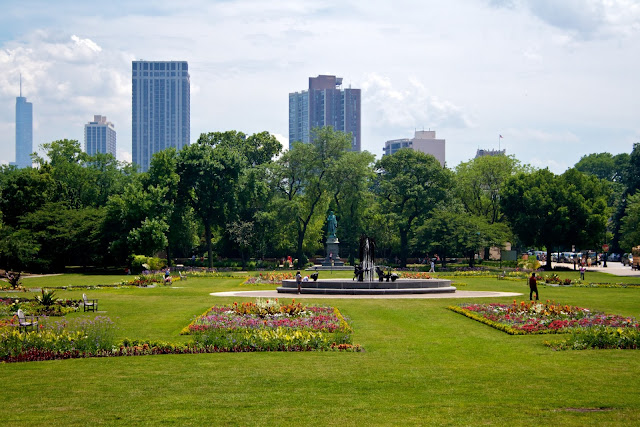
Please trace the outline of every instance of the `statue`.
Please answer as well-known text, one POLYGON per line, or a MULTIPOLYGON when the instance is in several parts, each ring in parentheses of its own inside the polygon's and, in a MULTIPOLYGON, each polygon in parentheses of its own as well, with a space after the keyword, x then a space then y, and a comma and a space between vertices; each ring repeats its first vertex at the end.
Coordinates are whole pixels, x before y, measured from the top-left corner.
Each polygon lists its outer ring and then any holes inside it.
POLYGON ((327 224, 328 222, 327 229, 328 233, 327 237, 331 238, 335 238, 336 236, 337 225, 337 221, 333 211, 330 211, 329 215, 327 219, 327 224))

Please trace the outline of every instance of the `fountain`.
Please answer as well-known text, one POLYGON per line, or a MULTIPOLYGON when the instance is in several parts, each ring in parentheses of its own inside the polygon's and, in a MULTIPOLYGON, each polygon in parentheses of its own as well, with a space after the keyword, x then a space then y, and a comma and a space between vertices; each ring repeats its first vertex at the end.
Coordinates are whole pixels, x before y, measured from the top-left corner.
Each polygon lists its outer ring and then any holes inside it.
MULTIPOLYGON (((375 265, 375 240, 363 235, 360 240, 360 264, 354 267, 354 275, 352 279, 318 279, 318 272, 312 275, 313 281, 301 282, 301 293, 308 294, 325 294, 372 295, 407 294, 443 293, 452 293, 456 291, 455 287, 451 286, 451 281, 443 279, 408 279, 398 278, 398 275, 375 265), (374 273, 378 275, 378 280, 374 280, 374 273)), ((299 288, 295 279, 285 279, 277 289, 277 293, 297 293, 299 288)))

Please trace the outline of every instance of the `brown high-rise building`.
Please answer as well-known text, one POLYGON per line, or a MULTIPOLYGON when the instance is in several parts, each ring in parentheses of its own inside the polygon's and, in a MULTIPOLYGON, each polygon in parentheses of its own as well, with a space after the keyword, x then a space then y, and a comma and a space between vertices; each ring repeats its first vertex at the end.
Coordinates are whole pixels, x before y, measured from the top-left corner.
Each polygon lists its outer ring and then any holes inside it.
POLYGON ((317 127, 330 126, 335 129, 352 135, 351 151, 361 151, 361 89, 341 89, 342 78, 328 75, 320 75, 314 78, 309 78, 309 87, 308 91, 289 93, 289 147, 294 142, 299 141, 307 143, 310 141, 310 131, 317 127))

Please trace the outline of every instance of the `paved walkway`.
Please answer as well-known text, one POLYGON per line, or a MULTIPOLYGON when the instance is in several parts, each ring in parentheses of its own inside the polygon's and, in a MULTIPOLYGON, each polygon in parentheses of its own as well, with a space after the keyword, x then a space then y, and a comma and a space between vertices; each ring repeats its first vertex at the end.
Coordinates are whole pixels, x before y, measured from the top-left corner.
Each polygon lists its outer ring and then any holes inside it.
POLYGON ((295 294, 279 293, 274 290, 271 291, 265 290, 263 291, 252 291, 222 292, 212 293, 209 295, 220 297, 281 298, 290 298, 299 299, 303 298, 320 299, 443 299, 466 298, 505 297, 512 297, 524 295, 522 293, 504 292, 470 291, 458 290, 454 293, 426 294, 382 295, 335 295, 313 294, 295 294))
MULTIPOLYGON (((599 266, 594 266, 586 267, 586 272, 595 271, 612 274, 617 276, 636 277, 640 277, 640 270, 632 270, 630 266, 624 266, 619 262, 609 262, 608 260, 606 268, 601 265, 599 266)), ((552 263, 552 266, 561 266, 573 269, 573 264, 565 263, 552 263)), ((577 271, 579 270, 579 267, 576 267, 577 271)))

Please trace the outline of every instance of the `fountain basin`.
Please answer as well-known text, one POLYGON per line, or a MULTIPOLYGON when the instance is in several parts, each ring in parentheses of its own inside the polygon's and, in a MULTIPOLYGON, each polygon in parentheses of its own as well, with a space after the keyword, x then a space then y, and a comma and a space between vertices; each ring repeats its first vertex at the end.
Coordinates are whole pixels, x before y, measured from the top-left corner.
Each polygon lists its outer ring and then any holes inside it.
MULTIPOLYGON (((315 282, 311 281, 301 283, 301 293, 308 294, 328 294, 371 295, 400 294, 452 293, 456 291, 455 287, 451 286, 451 281, 444 279, 398 279, 394 282, 390 281, 367 281, 359 282, 354 280, 344 279, 319 279, 315 282)), ((292 293, 297 294, 298 289, 296 281, 292 279, 286 279, 282 281, 282 286, 277 288, 277 293, 292 293)))

